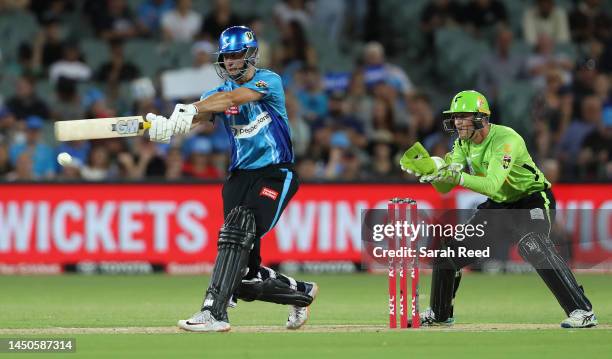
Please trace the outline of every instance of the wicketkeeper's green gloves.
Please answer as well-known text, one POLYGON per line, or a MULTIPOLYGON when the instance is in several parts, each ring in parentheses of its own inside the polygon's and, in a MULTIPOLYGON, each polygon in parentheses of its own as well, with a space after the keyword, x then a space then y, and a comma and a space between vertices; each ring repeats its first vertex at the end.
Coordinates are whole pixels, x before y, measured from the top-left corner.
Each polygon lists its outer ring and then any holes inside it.
POLYGON ((462 176, 463 165, 456 163, 452 163, 438 169, 437 173, 429 175, 423 176, 420 178, 420 182, 427 183, 443 183, 455 185, 459 185, 463 183, 462 176))
POLYGON ((405 152, 400 160, 400 166, 402 170, 407 172, 416 176, 432 173, 435 171, 436 167, 434 160, 429 155, 427 151, 420 142, 417 142, 405 152))

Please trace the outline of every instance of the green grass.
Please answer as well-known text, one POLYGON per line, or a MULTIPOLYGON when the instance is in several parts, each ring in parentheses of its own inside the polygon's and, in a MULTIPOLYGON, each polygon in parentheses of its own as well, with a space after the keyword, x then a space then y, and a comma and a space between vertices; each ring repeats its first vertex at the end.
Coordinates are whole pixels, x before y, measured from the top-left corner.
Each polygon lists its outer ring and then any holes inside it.
MULTIPOLYGON (((519 358, 608 357, 612 351, 612 330, 557 330, 470 331, 401 331, 312 333, 308 332, 200 334, 101 334, 67 335, 77 338, 77 354, 60 356, 86 358, 135 357, 158 358, 182 357, 294 358, 301 357, 370 358, 380 355, 436 358, 441 357, 464 358, 494 357, 499 358, 519 358)), ((156 275, 152 276, 80 276, 36 277, 14 276, 0 277, 0 328, 87 327, 174 326, 177 319, 185 318, 198 309, 207 280, 203 277, 176 277, 156 275)), ((457 299, 455 311, 458 323, 535 323, 558 324, 565 316, 554 298, 535 274, 496 276, 469 274, 464 277, 457 299)), ((322 289, 313 307, 309 325, 339 325, 350 324, 383 325, 388 321, 386 276, 369 275, 306 275, 305 279, 317 281, 322 289)), ((284 307, 266 303, 241 303, 229 312, 233 327, 257 325, 284 325, 287 313, 284 307)), ((581 275, 578 279, 584 286, 595 307, 600 323, 609 324, 612 317, 612 276, 598 275, 581 275)), ((428 303, 429 277, 425 276, 421 285, 422 308, 428 303)), ((44 358, 61 357, 45 353, 44 358)))

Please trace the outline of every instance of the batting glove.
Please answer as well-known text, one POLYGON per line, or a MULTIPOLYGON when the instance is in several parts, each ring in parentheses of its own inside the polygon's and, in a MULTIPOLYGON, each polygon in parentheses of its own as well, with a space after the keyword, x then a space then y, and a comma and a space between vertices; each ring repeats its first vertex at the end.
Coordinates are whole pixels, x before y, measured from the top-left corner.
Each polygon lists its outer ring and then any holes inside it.
POLYGON ((169 143, 173 134, 175 130, 176 125, 176 121, 171 120, 159 115, 152 113, 148 113, 146 116, 146 120, 150 122, 149 135, 151 141, 163 143, 169 143))
POLYGON ((192 104, 177 104, 174 110, 169 119, 176 122, 176 126, 173 134, 185 134, 189 133, 194 116, 198 114, 197 108, 192 104))

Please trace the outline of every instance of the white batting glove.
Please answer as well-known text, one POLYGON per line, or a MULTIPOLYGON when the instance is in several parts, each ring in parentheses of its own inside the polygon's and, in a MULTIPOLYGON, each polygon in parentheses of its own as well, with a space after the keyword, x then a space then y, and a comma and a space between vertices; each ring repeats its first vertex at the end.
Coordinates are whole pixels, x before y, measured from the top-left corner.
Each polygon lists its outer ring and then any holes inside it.
POLYGON ((169 143, 174 132, 176 126, 176 122, 159 115, 152 113, 148 113, 145 119, 151 123, 149 130, 149 136, 151 141, 163 143, 169 143))
POLYGON ((185 134, 189 133, 194 116, 198 114, 197 108, 192 104, 177 104, 174 110, 169 119, 176 122, 176 126, 173 134, 185 134))

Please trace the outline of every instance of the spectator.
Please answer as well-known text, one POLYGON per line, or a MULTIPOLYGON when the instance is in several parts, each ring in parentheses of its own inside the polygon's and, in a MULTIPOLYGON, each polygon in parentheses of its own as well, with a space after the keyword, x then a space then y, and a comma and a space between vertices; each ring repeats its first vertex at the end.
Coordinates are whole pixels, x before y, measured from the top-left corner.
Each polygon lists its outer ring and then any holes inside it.
POLYGON ((440 125, 441 121, 436 121, 432 107, 429 98, 423 94, 419 93, 414 95, 410 102, 411 120, 410 124, 411 130, 415 134, 412 136, 426 145, 430 140, 430 136, 434 135, 439 130, 441 130, 440 125))
POLYGON ((125 151, 118 152, 117 158, 122 179, 123 178, 134 180, 141 180, 145 178, 164 178, 166 171, 166 160, 158 153, 158 149, 155 143, 141 137, 137 137, 134 142, 134 145, 131 152, 125 151))
POLYGON ((578 172, 578 167, 582 164, 586 163, 589 159, 582 153, 582 158, 578 158, 581 153, 581 149, 588 135, 595 130, 597 125, 601 122, 601 101, 596 97, 591 95, 584 97, 581 101, 581 108, 580 117, 572 121, 567 128, 560 141, 559 146, 559 152, 557 156, 564 165, 563 172, 564 177, 569 178, 573 178, 578 172))
POLYGON ((0 142, 0 178, 2 178, 8 174, 9 173, 13 171, 13 167, 10 160, 9 155, 8 149, 6 145, 0 142))
POLYGON ((349 140, 352 147, 359 148, 364 148, 367 144, 367 140, 364 134, 364 130, 360 123, 353 114, 348 112, 348 104, 344 93, 336 91, 330 95, 328 106, 328 112, 326 116, 317 120, 313 125, 313 130, 315 134, 315 142, 323 143, 327 143, 329 134, 341 131, 349 140))
POLYGON ((52 178, 56 171, 54 152, 52 148, 45 144, 42 140, 42 136, 41 132, 44 125, 44 120, 37 116, 29 116, 26 120, 25 140, 22 142, 15 142, 10 148, 9 152, 11 161, 17 169, 19 167, 18 160, 21 155, 25 152, 30 153, 29 160, 23 159, 24 163, 28 161, 32 164, 32 171, 35 177, 40 178, 52 178))
POLYGON ((319 174, 321 170, 318 165, 316 160, 312 157, 304 157, 302 158, 298 158, 296 162, 297 163, 296 168, 300 181, 314 181, 320 178, 319 174))
POLYGON ((282 29, 286 25, 294 21, 295 21, 303 28, 308 28, 311 20, 310 15, 306 8, 306 4, 305 0, 284 0, 278 3, 277 3, 273 10, 275 19, 278 27, 282 29))
POLYGON ((328 160, 325 166, 324 175, 326 179, 356 180, 361 176, 360 169, 361 164, 356 154, 351 148, 351 144, 348 136, 342 131, 336 131, 331 135, 329 144, 330 148, 329 153, 328 160))
MULTIPOLYGON (((257 38, 258 46, 258 55, 257 66, 263 68, 270 68, 272 61, 272 53, 271 46, 269 42, 264 35, 257 38)), ((250 20, 249 24, 249 28, 252 29, 255 34, 265 34, 265 24, 263 20, 259 17, 255 17, 250 20)))
POLYGON ((60 167, 59 172, 55 180, 62 181, 81 181, 82 179, 81 172, 82 164, 81 160, 72 158, 74 159, 69 163, 60 167))
POLYGON ((192 41, 199 31, 202 24, 202 16, 192 9, 192 0, 177 0, 176 3, 175 9, 167 12, 162 16, 161 23, 164 39, 170 41, 175 41, 188 42, 192 41))
POLYGON ((420 17, 420 28, 425 40, 424 52, 431 53, 435 51, 435 31, 441 28, 445 28, 454 25, 461 19, 462 13, 461 7, 455 0, 434 0, 427 3, 421 12, 420 17))
POLYGON ((25 181, 32 181, 37 180, 37 177, 33 171, 32 157, 30 151, 24 151, 17 156, 15 165, 14 170, 6 175, 6 180, 10 182, 25 181))
POLYGON ((578 170, 579 176, 583 179, 607 179, 604 169, 606 164, 612 161, 612 131, 604 126, 602 119, 602 101, 596 96, 588 96, 582 101, 586 108, 583 116, 583 120, 592 126, 592 130, 583 139, 578 157, 578 170))
POLYGON ((53 17, 64 20, 74 11, 74 0, 30 0, 30 10, 35 13, 39 23, 50 17, 53 17))
POLYGON ((367 93, 367 89, 365 84, 363 71, 359 70, 355 70, 351 76, 348 88, 347 99, 348 109, 350 113, 354 114, 356 118, 364 129, 366 133, 370 132, 373 100, 367 93))
POLYGON ((397 168, 399 167, 393 161, 394 148, 393 145, 393 134, 384 130, 374 132, 368 151, 371 155, 369 165, 365 170, 371 180, 372 179, 379 180, 385 178, 392 178, 399 175, 397 168))
POLYGON ((212 153, 213 149, 211 141, 205 137, 194 137, 189 146, 189 154, 187 163, 184 164, 183 169, 183 175, 187 177, 201 179, 216 179, 221 178, 221 175, 215 166, 212 157, 212 153))
POLYGON ((296 96, 302 109, 304 118, 307 122, 311 123, 317 119, 323 117, 327 114, 327 106, 328 99, 327 94, 323 91, 321 74, 317 68, 312 67, 308 67, 301 72, 303 75, 303 88, 299 89, 296 96))
POLYGON ((110 87, 118 86, 120 83, 134 80, 140 76, 140 71, 133 63, 125 59, 123 41, 118 39, 109 41, 110 49, 110 61, 107 62, 101 65, 97 72, 95 77, 98 82, 107 83, 110 87))
POLYGON ((327 35, 331 46, 338 48, 341 44, 340 40, 344 26, 348 3, 343 0, 314 0, 314 21, 310 28, 315 28, 327 35))
POLYGON ((61 59, 52 64, 49 70, 49 79, 52 83, 56 83, 60 77, 62 77, 76 81, 88 81, 92 75, 92 70, 85 62, 77 44, 65 44, 63 51, 63 55, 61 59))
POLYGON ((108 151, 104 146, 94 146, 91 151, 87 162, 81 170, 81 175, 84 180, 91 181, 100 181, 112 179, 111 163, 108 151))
POLYGON ((534 86, 541 89, 545 84, 545 76, 547 71, 552 68, 555 69, 559 69, 563 75, 563 84, 571 84, 572 80, 571 71, 575 65, 565 54, 559 53, 555 53, 555 48, 553 40, 547 34, 540 34, 534 52, 527 57, 526 70, 531 79, 534 86))
POLYGON ((273 58, 274 66, 281 69, 281 75, 285 78, 289 78, 289 83, 294 72, 301 68, 316 66, 317 60, 316 53, 313 47, 309 44, 303 27, 296 21, 291 21, 285 26, 280 43, 280 47, 276 48, 273 58))
POLYGON ((610 78, 604 74, 600 74, 596 76, 594 84, 594 93, 602 102, 602 113, 603 125, 608 128, 612 128, 612 94, 611 89, 610 78))
POLYGON ((595 39, 604 42, 610 40, 612 25, 612 20, 609 14, 604 11, 601 0, 581 0, 576 6, 570 15, 570 25, 573 41, 580 43, 584 43, 590 40, 595 39))
POLYGON ((497 33, 496 39, 494 43, 495 51, 484 56, 479 67, 477 82, 478 89, 484 93, 488 94, 489 98, 494 102, 498 95, 500 89, 507 83, 520 77, 525 65, 525 58, 520 54, 512 52, 513 35, 511 30, 505 27, 500 27, 497 33))
POLYGON ((523 14, 523 34, 527 43, 531 45, 535 45, 540 34, 545 34, 552 38, 556 44, 563 43, 567 43, 570 39, 568 16, 564 8, 555 4, 555 0, 537 0, 535 5, 526 9, 523 14))
POLYGON ((33 77, 23 76, 18 79, 15 85, 15 96, 7 100, 7 107, 15 116, 19 120, 23 120, 30 116, 37 116, 45 119, 49 119, 50 115, 48 107, 45 101, 38 97, 35 91, 35 81, 33 77))
MULTIPOLYGON (((219 38, 222 31, 229 27, 233 26, 244 25, 242 19, 233 13, 229 0, 215 0, 213 8, 206 16, 200 30, 205 39, 212 41, 217 41, 219 38)), ((262 34, 262 32, 255 31, 255 29, 251 28, 256 34, 262 34)), ((260 39, 258 37, 258 44, 260 39)))
POLYGON ((105 40, 121 39, 126 40, 137 36, 142 33, 137 20, 130 9, 127 5, 126 0, 107 0, 103 5, 95 5, 89 14, 97 34, 101 38, 105 40))
POLYGON ((30 44, 25 42, 20 44, 17 50, 17 62, 6 64, 3 75, 8 78, 12 78, 22 76, 29 76, 37 78, 43 77, 43 70, 40 65, 39 61, 35 63, 35 60, 32 48, 30 44))
POLYGON ((13 138, 15 131, 19 129, 19 125, 15 116, 8 109, 4 107, 0 107, 0 144, 10 142, 13 138))
POLYGON ((311 139, 311 135, 310 128, 306 120, 302 117, 299 104, 296 98, 290 92, 286 92, 286 108, 289 124, 294 153, 295 157, 301 157, 307 154, 311 139))
POLYGON ((546 158, 542 163, 542 170, 545 177, 552 185, 556 184, 561 179, 561 173, 559 161, 555 159, 551 158, 546 158))
POLYGON ((563 85, 562 73, 556 69, 549 69, 546 76, 546 85, 544 89, 536 95, 532 109, 532 114, 534 122, 536 148, 536 158, 539 159, 547 158, 550 154, 550 150, 555 147, 570 122, 572 114, 572 103, 573 99, 570 90, 568 86, 563 85))
POLYGON ((213 86, 220 85, 222 81, 218 75, 215 66, 212 62, 215 50, 214 45, 207 41, 200 41, 195 43, 192 47, 193 63, 193 67, 199 71, 201 78, 205 80, 208 86, 213 86))
POLYGON ((161 19, 166 12, 171 11, 174 7, 174 0, 145 0, 139 5, 137 12, 137 17, 141 28, 143 32, 151 36, 154 36, 160 32, 161 26, 161 19))
POLYGON ((182 172, 184 164, 181 152, 178 147, 173 147, 169 149, 169 150, 165 158, 165 165, 166 169, 165 174, 165 179, 170 180, 177 180, 182 178, 182 172))
POLYGON ((107 104, 106 98, 103 93, 99 90, 95 88, 89 88, 83 97, 82 103, 83 107, 86 111, 86 118, 103 118, 116 117, 116 110, 107 104))
POLYGON ((80 98, 77 89, 76 82, 72 80, 62 77, 60 77, 57 82, 55 87, 56 95, 56 101, 52 103, 52 109, 51 107, 52 117, 56 120, 71 120, 83 118, 84 112, 83 108, 81 106, 80 98))
POLYGON ((462 22, 466 27, 469 32, 478 34, 484 30, 492 29, 495 26, 501 24, 508 25, 508 17, 506 8, 503 2, 496 0, 472 0, 466 4, 462 11, 462 22))
POLYGON ((382 130, 387 131, 391 133, 395 133, 394 112, 392 104, 388 103, 389 102, 379 98, 376 98, 373 103, 372 112, 372 130, 382 130))
POLYGON ((47 70, 54 63, 58 61, 63 57, 64 45, 64 40, 62 34, 62 27, 59 19, 54 17, 50 17, 43 20, 42 24, 43 26, 41 31, 37 35, 33 43, 33 61, 35 65, 47 70))
POLYGON ((594 87, 598 72, 598 62, 591 58, 583 58, 578 61, 573 83, 572 90, 574 97, 574 113, 579 113, 582 101, 583 98, 593 94, 595 89, 594 87))
POLYGON ((378 83, 383 82, 391 86, 402 95, 410 94, 413 90, 413 85, 406 73, 400 67, 386 62, 384 50, 383 46, 377 42, 370 42, 365 45, 363 56, 364 62, 364 75, 366 85, 370 88, 378 83))

